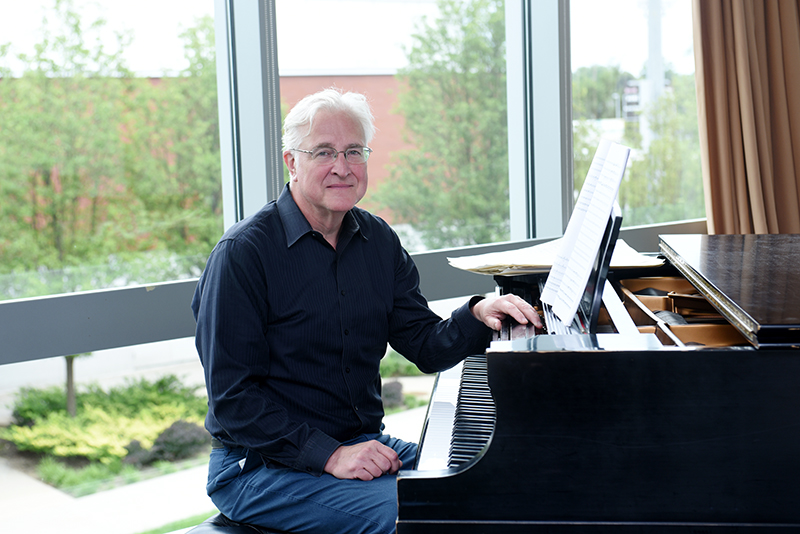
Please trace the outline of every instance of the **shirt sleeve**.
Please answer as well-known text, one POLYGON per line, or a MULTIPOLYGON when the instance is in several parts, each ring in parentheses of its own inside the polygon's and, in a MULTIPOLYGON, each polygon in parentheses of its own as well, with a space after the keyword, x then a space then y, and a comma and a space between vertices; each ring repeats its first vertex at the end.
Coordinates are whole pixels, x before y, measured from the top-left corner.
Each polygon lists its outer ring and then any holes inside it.
POLYGON ((470 307, 478 297, 474 297, 453 312, 448 319, 443 320, 430 309, 419 288, 419 274, 413 260, 398 243, 396 253, 395 272, 394 305, 390 318, 390 343, 392 347, 418 366, 421 371, 429 373, 448 369, 468 356, 485 352, 492 331, 484 323, 473 316, 470 307))
POLYGON ((203 364, 209 401, 209 414, 207 425, 212 434, 221 429, 226 435, 216 437, 255 451, 271 461, 320 476, 328 458, 340 444, 337 440, 304 422, 292 420, 284 407, 270 400, 261 387, 269 377, 270 353, 265 337, 268 306, 265 296, 267 283, 258 264, 258 255, 245 244, 229 240, 219 243, 210 257, 200 282, 192 305, 197 322, 196 345, 203 364))

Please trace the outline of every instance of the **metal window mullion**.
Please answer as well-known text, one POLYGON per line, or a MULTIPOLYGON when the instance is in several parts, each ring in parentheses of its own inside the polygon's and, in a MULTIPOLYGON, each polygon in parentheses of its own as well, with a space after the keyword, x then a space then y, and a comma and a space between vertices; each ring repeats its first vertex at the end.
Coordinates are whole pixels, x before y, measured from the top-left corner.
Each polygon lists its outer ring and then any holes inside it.
POLYGON ((274 0, 266 0, 257 3, 238 0, 217 0, 217 18, 226 21, 216 26, 221 140, 229 139, 229 151, 221 150, 223 174, 223 191, 226 228, 235 222, 256 212, 267 202, 277 198, 283 185, 281 146, 281 118, 275 4, 274 0))
POLYGON ((509 184, 511 240, 554 237, 562 234, 572 210, 572 170, 571 77, 569 35, 569 0, 509 0, 506 4, 508 131, 509 139, 509 184))

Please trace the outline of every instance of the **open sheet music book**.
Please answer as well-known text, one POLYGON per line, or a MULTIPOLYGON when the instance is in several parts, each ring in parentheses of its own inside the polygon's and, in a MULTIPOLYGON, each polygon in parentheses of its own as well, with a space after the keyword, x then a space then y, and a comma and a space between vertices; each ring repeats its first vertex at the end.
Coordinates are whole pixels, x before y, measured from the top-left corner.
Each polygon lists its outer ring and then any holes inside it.
MULTIPOLYGON (((540 244, 511 250, 456 257, 448 257, 449 264, 456 268, 480 274, 489 275, 511 276, 541 273, 549 273, 562 242, 562 237, 540 244)), ((642 254, 631 247, 625 240, 620 238, 616 243, 610 263, 610 269, 617 269, 653 267, 664 265, 664 259, 656 256, 642 254)))
MULTIPOLYGON (((602 241, 606 232, 623 175, 625 171, 631 149, 603 138, 597 150, 555 258, 541 295, 541 301, 550 305, 554 314, 565 324, 571 324, 583 297, 592 271, 595 266, 602 241)), ((611 244, 612 250, 616 240, 615 236, 611 244)))

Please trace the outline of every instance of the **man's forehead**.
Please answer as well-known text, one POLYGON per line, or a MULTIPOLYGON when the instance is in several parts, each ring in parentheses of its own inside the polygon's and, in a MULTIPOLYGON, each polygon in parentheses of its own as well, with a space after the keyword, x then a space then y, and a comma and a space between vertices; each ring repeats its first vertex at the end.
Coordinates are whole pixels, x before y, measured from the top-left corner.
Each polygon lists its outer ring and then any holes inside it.
POLYGON ((359 124, 354 121, 349 125, 340 123, 336 124, 329 123, 325 124, 319 123, 315 121, 305 137, 306 145, 315 147, 346 147, 363 146, 365 145, 362 131, 359 124))

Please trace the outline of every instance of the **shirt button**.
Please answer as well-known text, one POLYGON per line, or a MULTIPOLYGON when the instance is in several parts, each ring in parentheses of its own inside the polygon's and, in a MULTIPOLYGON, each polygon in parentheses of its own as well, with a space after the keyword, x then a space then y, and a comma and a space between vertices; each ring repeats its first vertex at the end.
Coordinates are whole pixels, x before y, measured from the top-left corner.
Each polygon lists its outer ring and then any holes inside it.
POLYGON ((347 329, 344 330, 344 335, 349 335, 349 330, 347 329))
POLYGON ((345 372, 348 373, 350 373, 350 369, 348 366, 346 369, 345 367, 345 372))
POLYGON ((341 295, 344 296, 345 294, 345 290, 341 290, 341 295))

